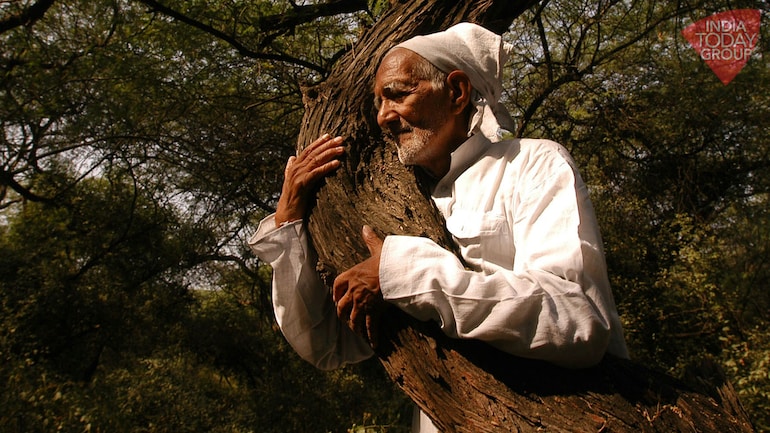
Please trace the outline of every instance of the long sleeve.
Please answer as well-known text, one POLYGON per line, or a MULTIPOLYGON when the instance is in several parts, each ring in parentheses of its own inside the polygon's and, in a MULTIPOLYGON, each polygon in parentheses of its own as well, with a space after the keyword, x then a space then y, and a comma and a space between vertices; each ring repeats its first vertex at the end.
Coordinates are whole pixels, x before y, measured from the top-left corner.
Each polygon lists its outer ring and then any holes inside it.
POLYGON ((526 142, 510 154, 481 160, 452 183, 452 193, 445 197, 433 197, 447 219, 447 226, 458 244, 469 269, 455 256, 428 239, 404 236, 390 236, 385 239, 380 267, 380 279, 384 298, 418 319, 437 321, 446 334, 453 337, 478 339, 517 356, 540 359, 571 368, 590 366, 598 362, 607 350, 621 357, 627 355, 606 272, 598 229, 586 188, 559 146, 551 142, 526 142), (466 185, 476 185, 473 193, 464 189, 466 185))
POLYGON ((315 269, 316 253, 309 244, 305 226, 299 221, 279 227, 275 226, 273 216, 269 216, 261 222, 257 231, 249 241, 250 247, 261 260, 271 265, 273 269, 272 300, 277 322, 286 339, 297 353, 304 359, 321 369, 333 369, 345 364, 359 362, 372 356, 373 352, 366 341, 341 323, 336 316, 336 310, 329 291, 322 282, 315 269))

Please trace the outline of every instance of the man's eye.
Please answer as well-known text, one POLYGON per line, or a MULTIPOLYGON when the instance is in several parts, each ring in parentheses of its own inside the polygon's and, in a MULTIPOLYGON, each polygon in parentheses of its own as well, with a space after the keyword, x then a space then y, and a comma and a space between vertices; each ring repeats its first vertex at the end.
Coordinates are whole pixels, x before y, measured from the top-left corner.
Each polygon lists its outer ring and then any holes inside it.
POLYGON ((389 88, 383 94, 383 99, 389 99, 393 100, 402 99, 407 96, 410 92, 406 89, 389 88))
POLYGON ((401 102, 410 94, 407 92, 393 92, 385 98, 383 98, 389 100, 392 102, 400 103, 401 102))

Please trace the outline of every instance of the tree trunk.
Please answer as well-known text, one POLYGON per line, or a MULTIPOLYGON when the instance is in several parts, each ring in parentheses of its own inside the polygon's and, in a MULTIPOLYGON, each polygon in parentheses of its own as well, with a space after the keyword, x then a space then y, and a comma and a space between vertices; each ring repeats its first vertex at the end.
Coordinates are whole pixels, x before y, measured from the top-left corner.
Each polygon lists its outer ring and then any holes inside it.
MULTIPOLYGON (((629 361, 607 357, 598 367, 582 370, 565 370, 542 362, 518 359, 477 341, 449 339, 433 324, 419 322, 394 308, 385 316, 378 355, 389 375, 443 432, 575 431, 652 432, 700 431, 753 431, 730 385, 723 382, 713 395, 689 389, 676 380, 629 361)), ((308 144, 324 132, 346 136, 347 150, 342 168, 319 189, 317 203, 308 222, 313 243, 319 255, 319 269, 329 285, 335 276, 369 256, 360 232, 364 223, 371 226, 382 236, 392 234, 427 236, 449 250, 454 247, 445 230, 443 219, 419 184, 419 174, 401 166, 393 148, 383 143, 375 118, 372 90, 376 68, 385 52, 396 43, 414 35, 439 31, 461 21, 475 22, 502 34, 517 16, 536 1, 524 0, 404 1, 392 2, 391 10, 363 34, 351 52, 339 62, 326 82, 304 91, 306 111, 298 143, 308 144)))

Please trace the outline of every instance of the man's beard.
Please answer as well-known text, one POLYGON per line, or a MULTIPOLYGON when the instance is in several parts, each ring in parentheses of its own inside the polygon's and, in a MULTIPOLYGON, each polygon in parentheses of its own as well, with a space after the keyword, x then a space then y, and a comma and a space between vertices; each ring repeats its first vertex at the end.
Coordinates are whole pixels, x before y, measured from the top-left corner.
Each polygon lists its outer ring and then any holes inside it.
POLYGON ((405 122, 404 121, 396 132, 388 131, 384 133, 385 139, 395 144, 397 148, 399 161, 405 166, 418 165, 422 162, 431 157, 429 153, 434 151, 429 143, 434 139, 440 127, 446 121, 447 116, 443 115, 435 118, 428 124, 422 127, 416 127, 405 122), (404 138, 404 134, 409 135, 404 138))
POLYGON ((424 159, 424 154, 427 149, 427 145, 431 139, 435 135, 435 131, 428 129, 412 129, 410 136, 407 139, 400 143, 396 140, 395 140, 398 152, 399 161, 405 166, 418 165, 419 160, 424 159))

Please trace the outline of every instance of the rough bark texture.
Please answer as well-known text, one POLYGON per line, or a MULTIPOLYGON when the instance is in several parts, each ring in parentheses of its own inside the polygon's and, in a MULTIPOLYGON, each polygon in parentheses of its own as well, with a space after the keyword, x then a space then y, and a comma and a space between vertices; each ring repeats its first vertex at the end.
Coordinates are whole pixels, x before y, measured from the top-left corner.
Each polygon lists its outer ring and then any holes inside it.
MULTIPOLYGON (((421 323, 394 309, 386 315, 378 356, 390 376, 444 432, 530 431, 701 432, 753 431, 730 385, 723 381, 710 392, 691 390, 672 378, 627 361, 608 357, 597 367, 579 371, 565 370, 540 362, 515 358, 479 342, 448 339, 434 324, 421 323)), ((316 206, 309 219, 309 229, 320 258, 319 269, 330 283, 335 275, 369 256, 360 234, 363 224, 370 224, 380 235, 399 234, 426 236, 451 250, 452 244, 445 231, 443 219, 419 186, 419 176, 399 164, 394 149, 382 143, 371 96, 376 66, 389 47, 413 35, 441 30, 461 21, 475 22, 501 34, 513 20, 535 1, 467 0, 454 2, 436 1, 394 1, 391 10, 363 35, 350 54, 342 59, 326 82, 305 91, 306 114, 298 143, 305 145, 324 132, 346 136, 348 151, 342 168, 320 189, 316 206)))

